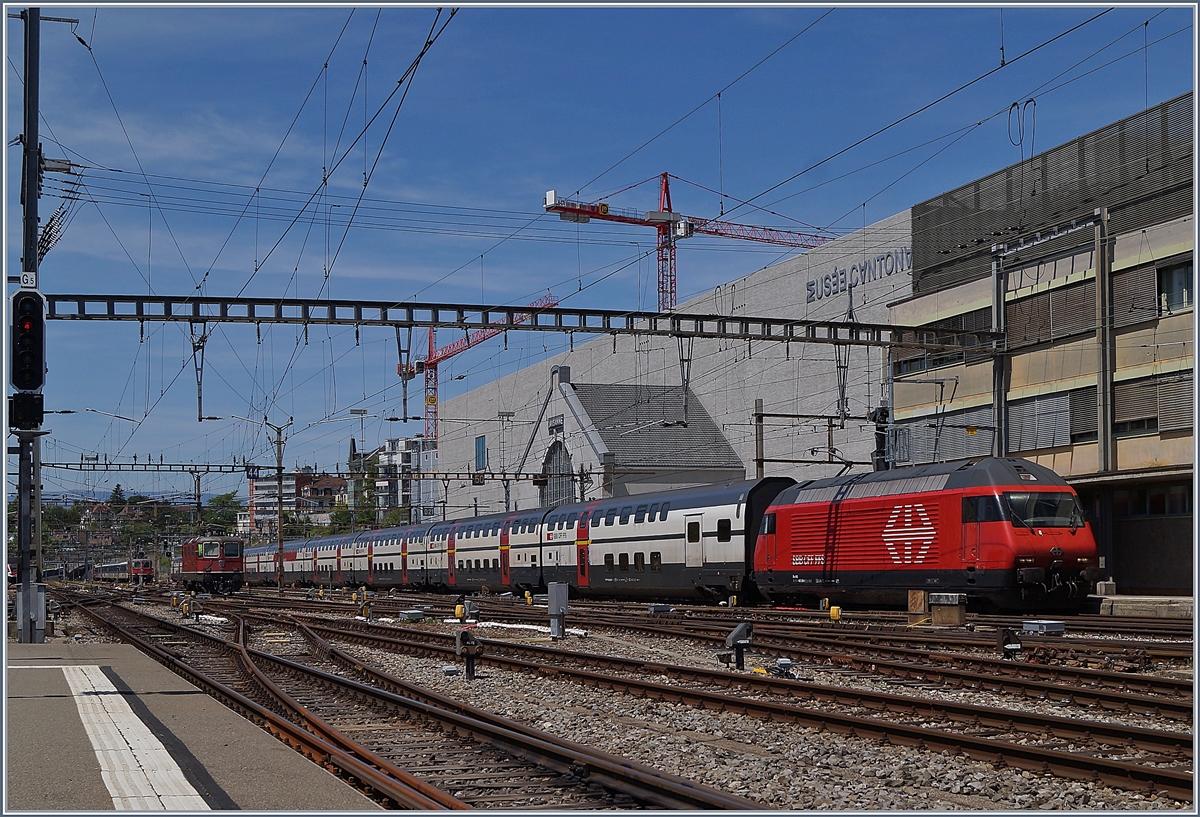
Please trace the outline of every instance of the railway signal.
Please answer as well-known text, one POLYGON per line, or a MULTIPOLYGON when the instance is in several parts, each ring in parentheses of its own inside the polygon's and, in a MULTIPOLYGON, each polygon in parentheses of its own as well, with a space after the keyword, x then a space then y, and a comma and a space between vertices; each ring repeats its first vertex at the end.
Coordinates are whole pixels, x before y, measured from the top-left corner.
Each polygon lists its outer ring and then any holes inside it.
POLYGON ((33 290, 21 289, 13 296, 12 307, 13 320, 10 349, 10 382, 15 389, 22 392, 39 392, 45 383, 45 303, 41 294, 33 290))

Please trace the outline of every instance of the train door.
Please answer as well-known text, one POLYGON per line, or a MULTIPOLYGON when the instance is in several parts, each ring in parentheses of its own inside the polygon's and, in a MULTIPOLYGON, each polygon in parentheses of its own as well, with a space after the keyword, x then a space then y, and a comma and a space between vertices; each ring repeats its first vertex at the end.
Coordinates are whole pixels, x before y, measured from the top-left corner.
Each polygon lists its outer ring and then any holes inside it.
POLYGON ((401 538, 401 552, 400 556, 401 572, 401 585, 408 585, 409 581, 408 570, 408 536, 401 538))
POLYGON ((590 535, 588 523, 589 515, 585 513, 580 516, 576 530, 577 576, 576 574, 577 587, 585 588, 590 586, 589 575, 589 555, 590 535))
POLYGON ((374 586, 373 563, 373 540, 367 542, 366 565, 366 584, 374 586))
POLYGON ((961 547, 960 555, 964 564, 972 564, 977 562, 980 539, 980 523, 975 511, 975 497, 964 497, 963 501, 963 517, 961 547))
POLYGON ((510 565, 510 526, 507 524, 501 525, 499 553, 501 585, 505 587, 511 586, 510 565))
POLYGON ((339 585, 343 582, 342 573, 342 544, 338 543, 336 546, 335 557, 335 572, 334 579, 339 585))
POLYGON ((447 583, 452 587, 456 584, 455 562, 456 553, 455 540, 455 534, 452 532, 447 535, 446 555, 447 553, 447 583))
POLYGON ((684 563, 685 567, 703 567, 703 514, 688 514, 685 516, 684 563))
POLYGON ((962 498, 962 536, 961 557, 965 566, 973 566, 978 559, 979 547, 986 534, 981 524, 1003 521, 998 498, 994 496, 978 496, 962 498))

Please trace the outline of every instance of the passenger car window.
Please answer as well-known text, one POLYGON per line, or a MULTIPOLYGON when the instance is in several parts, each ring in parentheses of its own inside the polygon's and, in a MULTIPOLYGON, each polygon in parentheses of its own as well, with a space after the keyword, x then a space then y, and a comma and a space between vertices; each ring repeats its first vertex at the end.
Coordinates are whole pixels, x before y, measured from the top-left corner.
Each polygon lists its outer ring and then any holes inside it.
POLYGON ((605 526, 612 526, 615 522, 617 511, 615 507, 607 510, 605 521, 605 526))
POLYGON ((636 552, 634 555, 634 567, 635 571, 642 572, 645 570, 645 562, 644 553, 640 552, 636 552))
POLYGON ((619 523, 623 525, 628 523, 634 506, 626 506, 621 509, 621 514, 620 518, 619 523))
POLYGON ((619 556, 619 567, 622 572, 628 572, 629 568, 629 557, 628 553, 620 553, 619 556))
POLYGON ((689 543, 696 543, 700 541, 700 533, 701 535, 700 524, 698 521, 692 521, 687 524, 686 536, 689 543))
POLYGON ((663 503, 660 513, 660 521, 667 521, 668 511, 670 507, 670 503, 663 503))
POLYGON ((645 521, 647 510, 647 505, 641 505, 637 507, 635 514, 635 523, 641 524, 645 521))
POLYGON ((604 563, 606 572, 614 572, 614 555, 610 553, 604 555, 604 563))
POLYGON ((657 571, 661 570, 662 561, 660 552, 650 552, 650 561, 651 571, 657 571))
POLYGON ((731 519, 719 519, 717 526, 717 538, 718 542, 727 542, 731 541, 732 535, 731 519))

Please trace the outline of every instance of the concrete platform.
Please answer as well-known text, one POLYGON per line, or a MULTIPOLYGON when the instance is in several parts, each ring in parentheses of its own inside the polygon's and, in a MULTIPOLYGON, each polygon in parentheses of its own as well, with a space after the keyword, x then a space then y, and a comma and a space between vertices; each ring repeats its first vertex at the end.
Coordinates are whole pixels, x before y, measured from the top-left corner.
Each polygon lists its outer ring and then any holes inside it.
POLYGON ((131 646, 118 644, 7 644, 6 691, 7 717, 6 747, 7 774, 4 812, 31 811, 170 810, 236 809, 269 811, 376 810, 377 804, 131 646))
POLYGON ((1092 596, 1091 600, 1099 604, 1099 611, 1101 615, 1186 619, 1194 619, 1194 598, 1186 597, 1142 596, 1092 596))

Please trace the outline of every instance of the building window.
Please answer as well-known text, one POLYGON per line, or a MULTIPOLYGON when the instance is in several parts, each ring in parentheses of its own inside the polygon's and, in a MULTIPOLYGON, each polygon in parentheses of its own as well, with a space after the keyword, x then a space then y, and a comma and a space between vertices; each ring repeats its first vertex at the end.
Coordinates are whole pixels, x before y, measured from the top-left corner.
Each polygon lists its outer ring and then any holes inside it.
POLYGON ((1159 314, 1167 314, 1194 306, 1194 297, 1193 265, 1192 261, 1158 269, 1159 314))
POLYGON ((1160 484, 1137 488, 1114 490, 1113 495, 1113 516, 1117 518, 1151 516, 1190 515, 1193 511, 1192 488, 1190 482, 1181 484, 1160 484))
POLYGON ((487 452, 486 435, 475 436, 475 471, 484 471, 487 467, 487 452))
POLYGON ((1146 419, 1134 420, 1115 423, 1113 429, 1114 434, 1118 436, 1136 436, 1153 432, 1158 430, 1158 422, 1157 418, 1148 418, 1146 419))

